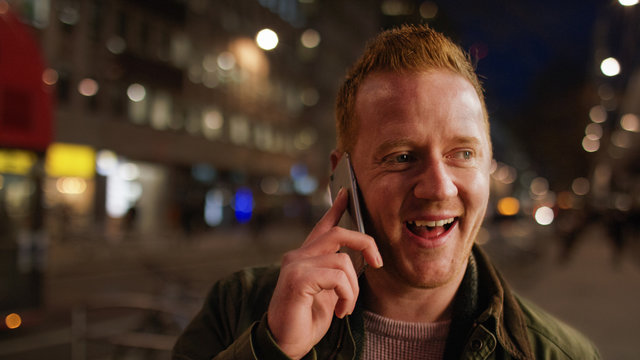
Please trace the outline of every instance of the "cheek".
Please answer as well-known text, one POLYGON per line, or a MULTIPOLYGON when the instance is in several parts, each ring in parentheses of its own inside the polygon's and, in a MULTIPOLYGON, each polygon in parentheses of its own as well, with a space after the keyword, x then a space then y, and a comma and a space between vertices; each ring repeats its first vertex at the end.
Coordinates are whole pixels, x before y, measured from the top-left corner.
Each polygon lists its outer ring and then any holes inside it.
POLYGON ((483 215, 487 206, 489 197, 489 176, 483 173, 477 173, 463 178, 459 184, 463 184, 459 188, 462 198, 463 198, 468 211, 481 212, 483 215))
POLYGON ((391 221, 396 221, 400 207, 404 198, 400 184, 394 182, 393 179, 386 178, 384 181, 378 181, 369 183, 362 187, 362 193, 366 195, 364 199, 367 215, 376 225, 391 221))

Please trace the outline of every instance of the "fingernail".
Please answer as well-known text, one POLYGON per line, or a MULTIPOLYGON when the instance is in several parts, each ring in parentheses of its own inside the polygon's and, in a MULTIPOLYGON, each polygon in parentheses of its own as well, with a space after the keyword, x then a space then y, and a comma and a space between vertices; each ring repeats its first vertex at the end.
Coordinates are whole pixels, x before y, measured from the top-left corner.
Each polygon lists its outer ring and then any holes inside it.
POLYGON ((383 261, 380 255, 377 255, 376 258, 376 262, 377 268, 379 268, 383 267, 383 261))

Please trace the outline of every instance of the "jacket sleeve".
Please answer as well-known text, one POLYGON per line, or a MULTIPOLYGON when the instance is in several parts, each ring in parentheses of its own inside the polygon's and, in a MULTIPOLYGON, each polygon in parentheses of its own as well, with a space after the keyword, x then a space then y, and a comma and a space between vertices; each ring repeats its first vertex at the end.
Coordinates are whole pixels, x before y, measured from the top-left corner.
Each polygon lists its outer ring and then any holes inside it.
POLYGON ((187 360, 214 359, 218 360, 235 359, 289 359, 286 355, 282 353, 271 336, 266 323, 266 311, 280 270, 276 267, 243 270, 214 284, 202 308, 180 336, 173 348, 172 360, 187 360))

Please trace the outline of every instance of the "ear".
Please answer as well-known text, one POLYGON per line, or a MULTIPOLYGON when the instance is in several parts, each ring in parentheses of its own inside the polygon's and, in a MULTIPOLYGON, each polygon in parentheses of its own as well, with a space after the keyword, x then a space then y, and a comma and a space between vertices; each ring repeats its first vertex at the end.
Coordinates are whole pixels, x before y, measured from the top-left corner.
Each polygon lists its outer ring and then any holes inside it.
POLYGON ((343 155, 344 153, 336 149, 335 149, 330 153, 331 168, 332 172, 336 167, 339 161, 343 155))

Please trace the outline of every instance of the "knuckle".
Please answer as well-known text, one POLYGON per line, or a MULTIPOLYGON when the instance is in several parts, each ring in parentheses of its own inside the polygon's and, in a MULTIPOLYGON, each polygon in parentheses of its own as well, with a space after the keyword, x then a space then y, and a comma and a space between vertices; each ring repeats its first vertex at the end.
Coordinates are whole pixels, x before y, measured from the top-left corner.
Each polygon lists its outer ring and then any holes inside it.
POLYGON ((349 265, 351 261, 351 259, 349 255, 346 253, 340 252, 335 255, 337 255, 339 259, 339 263, 344 266, 345 265, 349 265))
POLYGON ((282 266, 284 266, 290 264, 294 262, 298 259, 299 255, 297 250, 292 250, 283 254, 282 259, 282 266))
POLYGON ((333 237, 337 236, 341 236, 341 234, 346 230, 341 227, 337 226, 333 226, 327 233, 328 235, 333 237))

